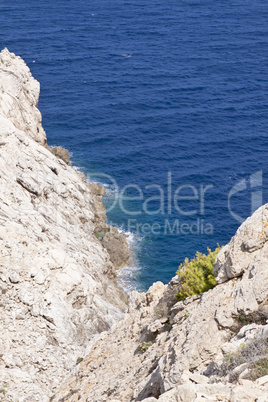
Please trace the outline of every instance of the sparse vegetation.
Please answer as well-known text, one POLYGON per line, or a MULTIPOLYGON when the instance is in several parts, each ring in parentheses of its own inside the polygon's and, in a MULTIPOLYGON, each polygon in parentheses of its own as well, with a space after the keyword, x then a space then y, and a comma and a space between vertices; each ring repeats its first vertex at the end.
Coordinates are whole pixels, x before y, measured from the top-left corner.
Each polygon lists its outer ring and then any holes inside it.
POLYGON ((96 237, 99 241, 102 241, 104 237, 107 232, 110 232, 110 227, 104 227, 98 226, 100 227, 95 228, 95 232, 94 233, 96 237))
POLYGON ((152 344, 152 341, 148 341, 150 342, 144 342, 139 345, 140 349, 144 354, 151 345, 152 347, 153 342, 152 344))
POLYGON ((82 357, 78 357, 76 362, 76 366, 77 365, 83 361, 84 359, 82 357))
POLYGON ((268 320, 268 311, 263 311, 259 310, 248 314, 242 313, 237 314, 232 317, 237 321, 239 328, 241 328, 246 325, 254 323, 260 325, 265 325, 267 320, 268 320))
POLYGON ((250 378, 251 380, 255 380, 258 378, 268 375, 268 357, 264 358, 262 358, 257 361, 253 363, 249 366, 250 372, 250 378))
POLYGON ((185 260, 179 267, 177 273, 181 283, 179 292, 175 295, 179 301, 184 300, 188 297, 198 294, 202 293, 212 288, 216 285, 216 279, 213 273, 213 267, 216 258, 221 248, 218 244, 218 247, 212 252, 208 247, 208 254, 203 254, 197 251, 195 259, 189 260, 187 257, 185 260))
POLYGON ((95 234, 96 238, 100 241, 102 241, 103 238, 105 234, 106 233, 102 231, 99 231, 95 232, 95 234))
POLYGON ((258 378, 268 374, 268 339, 263 337, 259 336, 250 341, 246 344, 241 344, 240 347, 236 353, 226 355, 223 363, 219 369, 217 375, 224 376, 229 375, 229 382, 236 382, 239 376, 240 372, 235 370, 239 366, 245 363, 247 363, 248 374, 244 377, 254 381, 258 378))
POLYGON ((174 322, 171 320, 169 320, 168 323, 168 329, 169 331, 173 328, 174 322))

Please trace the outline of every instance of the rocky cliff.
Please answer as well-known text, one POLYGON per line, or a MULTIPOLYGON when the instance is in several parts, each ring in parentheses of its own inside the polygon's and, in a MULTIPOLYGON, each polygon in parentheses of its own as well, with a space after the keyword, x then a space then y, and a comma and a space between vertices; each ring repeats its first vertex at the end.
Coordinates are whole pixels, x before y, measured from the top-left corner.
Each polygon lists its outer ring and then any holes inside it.
POLYGON ((132 292, 126 307, 126 297, 116 284, 116 268, 124 264, 129 254, 125 239, 114 229, 105 224, 106 214, 100 196, 103 192, 102 188, 86 181, 84 175, 70 167, 68 153, 60 148, 50 148, 47 144, 38 109, 39 86, 22 60, 5 50, 0 53, 0 292, 0 400, 13 401, 96 402, 157 401, 169 402, 216 401, 253 401, 264 402, 268 400, 268 225, 268 204, 263 206, 244 222, 230 242, 218 255, 214 269, 218 282, 216 287, 203 294, 178 302, 174 296, 180 285, 178 277, 174 277, 167 286, 158 281, 145 293, 132 292))
POLYGON ((122 317, 126 307, 126 297, 115 282, 115 268, 111 259, 122 265, 128 257, 126 241, 117 231, 105 224, 106 214, 99 194, 103 192, 101 187, 87 182, 84 175, 67 164, 66 152, 59 148, 54 149, 46 145, 46 136, 41 124, 41 115, 37 107, 39 95, 39 84, 32 76, 24 61, 5 49, 0 54, 0 298, 0 396, 8 400, 46 401, 65 376, 75 365, 78 358, 83 357, 91 339, 102 331, 110 328, 122 317), (104 245, 96 236, 96 230, 103 226, 109 238, 104 245), (116 249, 119 245, 125 251, 117 254, 116 249))
POLYGON ((217 258, 214 271, 219 283, 216 287, 202 294, 176 303, 174 296, 180 284, 176 276, 167 286, 158 281, 144 294, 135 293, 131 294, 128 314, 110 331, 94 344, 85 359, 64 383, 54 397, 53 401, 111 401, 115 402, 134 401, 152 402, 157 400, 165 402, 220 401, 256 401, 263 402, 268 400, 268 374, 268 353, 268 203, 245 221, 227 246, 222 249, 217 258))

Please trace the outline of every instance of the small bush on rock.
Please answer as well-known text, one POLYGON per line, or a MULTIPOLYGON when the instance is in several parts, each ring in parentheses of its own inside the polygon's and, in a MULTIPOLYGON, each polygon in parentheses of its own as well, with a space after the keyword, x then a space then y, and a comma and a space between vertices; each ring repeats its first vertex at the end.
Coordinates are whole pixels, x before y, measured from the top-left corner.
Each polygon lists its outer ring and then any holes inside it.
POLYGON ((80 364, 84 359, 82 357, 78 357, 76 363, 76 365, 80 364))
POLYGON ((202 293, 212 288, 216 285, 216 279, 213 273, 213 267, 217 255, 221 249, 218 244, 218 247, 212 252, 208 247, 208 254, 204 254, 197 252, 195 258, 189 261, 188 257, 179 267, 177 273, 180 280, 180 287, 179 292, 175 295, 179 301, 184 300, 188 297, 198 294, 202 293))
POLYGON ((150 341, 148 342, 144 342, 139 345, 140 350, 141 350, 144 354, 151 345, 152 347, 152 342, 150 341))

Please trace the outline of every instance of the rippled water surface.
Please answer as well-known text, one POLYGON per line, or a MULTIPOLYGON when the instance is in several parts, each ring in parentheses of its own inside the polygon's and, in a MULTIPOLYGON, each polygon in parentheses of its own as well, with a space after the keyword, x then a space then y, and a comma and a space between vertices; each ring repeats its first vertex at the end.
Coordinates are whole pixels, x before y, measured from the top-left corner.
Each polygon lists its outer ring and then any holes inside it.
POLYGON ((14 1, 0 3, 0 43, 25 59, 34 75, 41 83, 41 94, 39 106, 43 116, 43 123, 50 144, 61 144, 72 152, 72 162, 88 173, 95 173, 94 179, 107 185, 106 205, 115 207, 108 213, 108 219, 127 231, 135 252, 133 260, 120 274, 120 278, 130 287, 145 288, 158 279, 167 282, 174 274, 178 265, 186 256, 191 257, 197 252, 228 242, 238 226, 258 205, 268 200, 267 136, 268 44, 268 5, 266 0, 212 1, 208 0, 182 1, 161 0, 143 1, 100 0, 14 1), (119 192, 120 203, 115 199, 119 192), (109 174, 110 179, 99 174, 109 174), (123 192, 125 185, 132 185, 123 192))

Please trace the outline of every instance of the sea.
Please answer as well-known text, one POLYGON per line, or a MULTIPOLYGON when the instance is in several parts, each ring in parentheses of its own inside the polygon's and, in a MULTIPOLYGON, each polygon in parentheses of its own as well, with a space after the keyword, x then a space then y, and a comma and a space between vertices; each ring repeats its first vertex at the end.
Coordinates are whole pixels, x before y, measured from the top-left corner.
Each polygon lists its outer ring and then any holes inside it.
POLYGON ((204 253, 220 245, 227 244, 243 221, 268 199, 268 0, 89 0, 42 0, 38 1, 0 0, 0 45, 21 56, 29 66, 33 75, 41 84, 39 107, 43 117, 43 125, 50 145, 61 145, 70 151, 73 165, 85 173, 89 181, 95 181, 106 187, 106 196, 102 198, 107 207, 107 220, 125 232, 132 250, 130 263, 118 272, 119 281, 126 290, 146 290, 155 281, 169 282, 186 257, 193 258, 197 251, 204 253))

